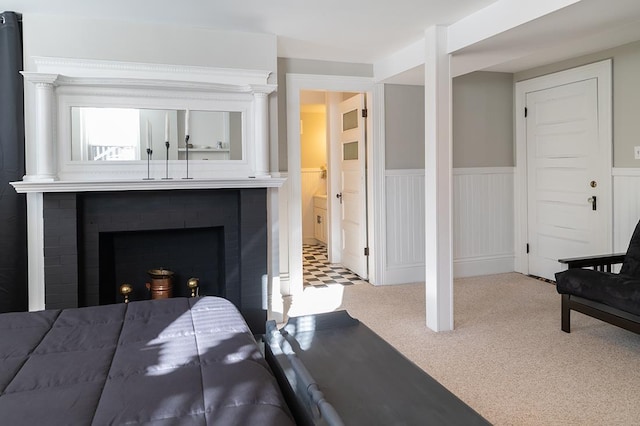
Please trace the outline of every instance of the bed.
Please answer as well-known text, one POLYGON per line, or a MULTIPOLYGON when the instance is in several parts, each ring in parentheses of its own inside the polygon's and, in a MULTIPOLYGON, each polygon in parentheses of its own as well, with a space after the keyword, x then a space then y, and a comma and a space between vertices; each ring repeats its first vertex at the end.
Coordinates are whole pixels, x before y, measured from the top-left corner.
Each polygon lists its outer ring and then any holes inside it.
POLYGON ((15 425, 164 424, 223 425, 292 425, 294 421, 276 381, 244 319, 229 301, 217 297, 152 300, 92 307, 0 315, 0 423, 15 425))
POLYGON ((259 344, 236 307, 226 299, 210 296, 191 298, 169 298, 81 308, 0 314, 0 425, 120 425, 124 424, 175 425, 268 425, 335 426, 358 424, 446 424, 486 425, 486 420, 364 325, 343 311, 292 318, 280 330, 272 320, 267 323, 267 333, 259 344))

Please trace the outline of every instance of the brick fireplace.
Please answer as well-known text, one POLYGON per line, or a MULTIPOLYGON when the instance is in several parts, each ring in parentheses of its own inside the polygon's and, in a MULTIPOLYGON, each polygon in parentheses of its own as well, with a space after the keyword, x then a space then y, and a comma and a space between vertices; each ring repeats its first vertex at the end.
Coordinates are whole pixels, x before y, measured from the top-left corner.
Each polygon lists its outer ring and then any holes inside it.
POLYGON ((162 267, 176 272, 174 283, 175 295, 187 295, 186 281, 193 276, 201 279, 200 294, 222 296, 232 301, 240 310, 254 332, 262 332, 267 317, 264 284, 267 270, 267 190, 263 188, 101 192, 75 192, 45 193, 43 198, 45 307, 49 309, 106 304, 121 301, 117 289, 124 281, 134 286, 133 300, 149 297, 144 284, 149 281, 146 270, 162 267))

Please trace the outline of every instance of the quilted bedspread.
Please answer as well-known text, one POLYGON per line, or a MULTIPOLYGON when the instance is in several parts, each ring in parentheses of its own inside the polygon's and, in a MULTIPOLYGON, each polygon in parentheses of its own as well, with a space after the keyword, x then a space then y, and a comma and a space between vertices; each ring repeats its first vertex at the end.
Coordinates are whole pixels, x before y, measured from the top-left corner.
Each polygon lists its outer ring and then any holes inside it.
POLYGON ((0 322, 0 424, 15 425, 51 425, 60 424, 83 425, 131 424, 256 425, 290 425, 293 421, 275 379, 244 320, 234 306, 225 299, 215 297, 179 298, 72 309, 1 314, 0 322))

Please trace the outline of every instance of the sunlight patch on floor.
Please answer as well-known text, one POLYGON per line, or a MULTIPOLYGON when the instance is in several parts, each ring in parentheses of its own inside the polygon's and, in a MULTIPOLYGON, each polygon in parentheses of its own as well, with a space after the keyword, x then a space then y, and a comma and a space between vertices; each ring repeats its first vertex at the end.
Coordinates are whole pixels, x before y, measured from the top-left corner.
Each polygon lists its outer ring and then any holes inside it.
POLYGON ((342 305, 344 290, 344 286, 340 284, 332 284, 319 288, 310 286, 305 288, 301 296, 296 297, 295 301, 289 312, 289 316, 300 316, 328 312, 335 311, 342 305))

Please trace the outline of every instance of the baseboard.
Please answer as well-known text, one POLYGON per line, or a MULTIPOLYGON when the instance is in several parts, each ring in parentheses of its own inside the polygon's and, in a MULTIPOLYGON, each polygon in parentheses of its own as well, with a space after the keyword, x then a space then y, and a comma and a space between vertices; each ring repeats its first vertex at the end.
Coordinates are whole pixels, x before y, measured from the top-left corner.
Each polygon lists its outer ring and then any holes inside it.
POLYGON ((454 272, 454 278, 458 278, 476 276, 496 274, 505 273, 514 271, 514 261, 515 257, 512 253, 511 255, 469 258, 463 259, 456 259, 453 266, 454 272))
POLYGON ((384 281, 375 285, 396 285, 420 282, 425 282, 425 268, 424 263, 420 265, 392 268, 384 270, 384 281))

